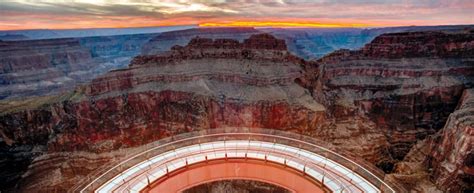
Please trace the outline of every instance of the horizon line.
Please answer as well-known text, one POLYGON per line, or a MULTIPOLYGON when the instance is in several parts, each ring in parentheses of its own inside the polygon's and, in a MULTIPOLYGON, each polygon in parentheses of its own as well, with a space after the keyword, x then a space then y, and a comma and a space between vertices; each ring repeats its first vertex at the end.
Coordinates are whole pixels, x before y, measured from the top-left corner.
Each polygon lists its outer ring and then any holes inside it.
POLYGON ((387 28, 396 27, 423 27, 446 26, 474 26, 474 23, 470 24, 453 24, 431 25, 398 25, 374 26, 359 24, 351 25, 327 24, 311 23, 307 23, 310 25, 300 25, 296 22, 292 25, 278 25, 278 23, 284 23, 288 24, 292 22, 243 22, 246 23, 268 23, 277 23, 277 25, 234 25, 234 22, 230 23, 214 23, 206 22, 206 23, 183 25, 173 25, 151 26, 122 27, 95 27, 73 28, 36 28, 14 29, 0 29, 1 32, 12 31, 17 31, 40 30, 84 30, 107 29, 128 29, 151 28, 181 27, 207 28, 265 28, 272 28, 295 29, 342 29, 346 28, 363 29, 387 28))

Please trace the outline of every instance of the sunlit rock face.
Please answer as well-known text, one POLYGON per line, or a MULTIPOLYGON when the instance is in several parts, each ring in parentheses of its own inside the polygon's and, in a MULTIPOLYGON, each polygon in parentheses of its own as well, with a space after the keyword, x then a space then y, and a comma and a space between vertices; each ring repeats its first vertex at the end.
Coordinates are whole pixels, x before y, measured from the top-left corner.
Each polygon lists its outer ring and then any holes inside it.
MULTIPOLYGON (((389 173, 392 168, 392 164, 404 159, 415 143, 437 132, 443 128, 450 115, 456 108, 464 90, 472 87, 474 68, 473 52, 474 46, 474 34, 470 32, 453 33, 431 32, 410 32, 381 35, 361 49, 356 51, 342 50, 329 55, 319 60, 320 65, 312 68, 301 82, 312 91, 313 95, 320 103, 324 103, 330 115, 336 119, 336 125, 348 119, 368 118, 361 125, 375 124, 374 130, 381 132, 386 140, 381 148, 386 156, 381 156, 374 162, 389 173)), ((458 186, 466 187, 461 180, 447 180, 451 183, 458 183, 458 186)), ((468 155, 469 149, 458 149, 468 155)), ((438 186, 446 189, 451 185, 445 185, 438 186)))
MULTIPOLYGON (((232 126, 272 128, 303 133, 310 133, 322 127, 326 116, 324 107, 313 99, 308 91, 293 81, 304 73, 302 66, 309 63, 292 55, 287 51, 285 42, 267 34, 252 36, 241 43, 227 39, 193 39, 186 47, 175 47, 170 51, 159 55, 136 57, 126 69, 116 70, 94 79, 91 83, 77 88, 74 93, 53 97, 46 97, 16 102, 5 102, 5 110, 0 119, 5 150, 13 153, 15 148, 32 147, 43 147, 36 151, 30 148, 23 151, 23 159, 28 160, 35 156, 30 152, 68 152, 82 151, 103 153, 122 148, 138 146, 167 136, 194 130, 232 126)), ((55 156, 42 156, 34 161, 24 179, 24 190, 39 188, 35 172, 46 166, 49 160, 61 160, 55 156)), ((83 156, 87 161, 74 162, 79 164, 65 167, 58 172, 56 186, 44 186, 47 190, 66 186, 60 182, 81 164, 94 162, 94 156, 83 156)))
POLYGON ((451 113, 444 127, 435 134, 417 143, 405 157, 403 161, 399 162, 395 166, 394 172, 388 176, 388 179, 401 182, 411 189, 423 192, 465 192, 473 189, 472 183, 473 179, 472 149, 473 139, 473 123, 472 110, 474 99, 474 94, 473 89, 466 89, 463 93, 458 105, 453 113, 451 113), (434 190, 432 183, 436 184, 441 190, 434 190), (428 181, 430 178, 432 182, 428 181))
POLYGON ((443 188, 445 191, 454 192, 465 190, 474 190, 474 186, 472 182, 474 181, 474 152, 473 148, 474 140, 474 89, 466 89, 463 93, 462 97, 455 111, 450 115, 448 120, 443 129, 436 134, 430 142, 430 153, 427 157, 426 161, 433 169, 433 179, 435 179, 436 184, 443 188))
POLYGON ((95 79, 88 85, 83 88, 83 96, 75 96, 76 100, 72 105, 73 111, 82 117, 77 119, 75 128, 71 128, 50 142, 49 147, 58 150, 78 150, 82 149, 101 152, 116 148, 140 145, 173 134, 199 129, 233 126, 271 128, 301 132, 313 130, 320 127, 325 118, 325 108, 314 100, 306 90, 293 81, 301 75, 301 66, 303 61, 291 55, 286 51, 284 42, 266 34, 253 36, 241 43, 230 40, 193 39, 187 47, 175 47, 171 52, 156 56, 141 56, 134 59, 128 69, 114 71, 95 79))
POLYGON ((472 51, 473 34, 468 32, 457 33, 419 32, 390 34, 380 36, 360 50, 354 51, 342 50, 331 54, 317 61, 306 61, 289 53, 286 42, 267 34, 248 34, 240 41, 228 39, 193 38, 186 45, 170 46, 169 50, 154 54, 135 57, 127 68, 112 71, 94 79, 88 84, 77 87, 74 92, 55 96, 34 98, 20 101, 5 101, 1 103, 0 130, 2 152, 10 156, 1 163, 8 167, 20 160, 24 163, 19 170, 3 170, 11 184, 27 169, 20 182, 22 190, 65 190, 73 184, 75 179, 85 176, 102 164, 123 157, 122 149, 135 147, 164 137, 195 130, 224 127, 236 127, 271 128, 300 133, 330 142, 340 148, 369 161, 388 172, 399 174, 394 180, 406 180, 407 170, 403 170, 401 165, 414 161, 424 162, 427 154, 432 156, 430 164, 418 165, 422 174, 423 186, 405 184, 413 190, 444 190, 451 186, 461 190, 468 188, 462 180, 444 180, 455 171, 464 171, 466 175, 454 175, 456 179, 472 179, 472 174, 464 166, 470 166, 470 150, 463 145, 457 145, 454 151, 448 151, 448 144, 468 144, 468 141, 442 133, 449 116, 456 108, 467 89, 471 87, 474 68, 472 51), (432 143, 443 144, 445 150, 435 151, 420 142, 436 132, 440 137, 432 143), (451 160, 450 155, 467 161, 447 163, 444 159, 451 160), (51 178, 40 178, 41 174, 50 174, 51 178), (428 166, 432 166, 435 172, 430 174, 428 166), (417 154, 421 148, 425 154, 417 154))

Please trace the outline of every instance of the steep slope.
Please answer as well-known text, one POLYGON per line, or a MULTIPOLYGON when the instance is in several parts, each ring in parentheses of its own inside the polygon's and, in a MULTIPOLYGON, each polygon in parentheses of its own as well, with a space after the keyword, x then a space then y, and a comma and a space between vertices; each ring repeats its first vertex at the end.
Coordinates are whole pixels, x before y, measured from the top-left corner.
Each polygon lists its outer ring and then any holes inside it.
MULTIPOLYGON (((435 32, 418 32, 387 34, 378 37, 358 51, 343 50, 331 54, 315 62, 309 62, 292 55, 284 41, 267 34, 257 34, 243 40, 194 38, 185 46, 172 46, 169 51, 135 57, 128 68, 112 71, 95 79, 89 84, 76 88, 74 93, 59 96, 36 98, 20 101, 3 101, 0 105, 2 112, 0 117, 1 153, 10 156, 1 162, 5 168, 24 160, 23 168, 3 171, 8 174, 5 180, 17 179, 30 166, 20 182, 22 190, 64 191, 100 165, 124 156, 124 148, 132 148, 168 136, 189 131, 221 127, 259 127, 279 129, 305 134, 330 142, 340 148, 373 163, 389 173, 400 174, 402 161, 425 160, 425 156, 431 156, 427 163, 437 172, 431 174, 427 168, 419 179, 423 186, 405 184, 413 190, 437 191, 455 187, 454 191, 470 188, 463 182, 471 180, 469 142, 468 138, 453 137, 452 132, 468 133, 472 127, 451 125, 443 128, 450 115, 467 95, 465 90, 472 87, 474 71, 473 57, 474 37, 471 31, 453 33, 435 32), (414 145, 436 133, 441 136, 432 142, 444 147, 438 151, 429 144, 414 145), (453 161, 456 156, 464 161, 459 162, 453 161), (447 180, 447 176, 454 177, 455 181, 447 180)), ((393 179, 402 181, 407 179, 399 176, 393 179)))
MULTIPOLYGON (((186 47, 175 46, 171 51, 158 55, 136 57, 127 69, 116 70, 94 79, 90 84, 79 87, 75 93, 56 98, 49 97, 18 102, 4 102, 0 124, 2 136, 2 152, 13 157, 4 162, 6 167, 18 160, 30 160, 38 154, 52 153, 37 158, 23 177, 22 187, 24 191, 40 188, 46 191, 71 186, 69 170, 87 172, 73 166, 65 166, 63 172, 56 170, 56 164, 65 163, 64 154, 57 155, 53 152, 70 152, 83 151, 99 153, 141 145, 168 136, 193 130, 232 126, 273 128, 304 133, 311 132, 322 126, 325 121, 325 107, 314 101, 309 92, 293 81, 302 75, 302 66, 308 63, 288 53, 284 41, 265 34, 252 36, 241 43, 235 40, 194 38, 186 47), (55 182, 37 177, 38 173, 51 172, 52 169, 58 172, 55 182)), ((87 156, 84 160, 73 163, 99 162, 110 158, 97 158, 87 156)), ((20 169, 15 171, 10 171, 13 175, 24 172, 20 169)), ((71 160, 76 153, 70 153, 71 160)))
POLYGON ((60 39, 58 40, 45 40, 0 42, 0 99, 9 97, 28 96, 45 94, 53 90, 60 90, 63 88, 74 85, 75 80, 68 77, 68 73, 79 70, 92 68, 96 63, 92 58, 91 54, 88 49, 82 47, 78 41, 74 39, 60 39))
MULTIPOLYGON (((419 141, 441 130, 458 104, 464 89, 473 87, 474 67, 474 34, 470 31, 454 33, 432 32, 415 32, 386 34, 379 36, 360 50, 355 51, 343 50, 331 54, 319 60, 320 65, 310 67, 306 72, 305 78, 300 81, 302 85, 312 90, 313 96, 321 103, 325 104, 330 116, 334 118, 334 124, 339 126, 343 122, 353 123, 355 119, 368 119, 361 125, 370 125, 375 124, 375 130, 380 131, 385 136, 386 142, 383 147, 381 159, 375 160, 376 164, 388 172, 392 170, 393 164, 403 159, 414 145, 419 141)), ((440 188, 445 189, 454 184, 438 184, 440 188)), ((435 175, 434 180, 440 180, 435 175)), ((463 183, 458 181, 458 186, 463 183)))
POLYGON ((433 177, 436 183, 446 191, 450 192, 474 190, 474 151, 473 147, 474 141, 474 89, 466 89, 463 94, 460 102, 456 110, 450 115, 445 127, 435 135, 430 145, 430 153, 426 161, 428 162, 430 168, 433 168, 433 177))
POLYGON ((34 96, 50 95, 73 90, 76 84, 84 83, 92 79, 96 76, 105 73, 109 70, 126 67, 134 56, 138 55, 143 45, 157 34, 136 34, 134 35, 108 36, 98 37, 89 37, 77 39, 54 39, 44 40, 0 42, 0 52, 1 56, 0 63, 2 70, 0 73, 0 99, 11 99, 34 96))
POLYGON ((396 164, 394 172, 388 176, 388 179, 405 183, 407 187, 418 191, 429 192, 436 191, 431 188, 435 184, 445 192, 468 192, 474 190, 472 183, 474 179, 473 166, 473 133, 473 116, 474 94, 473 89, 466 89, 463 93, 460 101, 455 111, 451 113, 445 126, 435 134, 416 144, 402 161, 396 164), (431 178, 432 182, 427 180, 431 178))

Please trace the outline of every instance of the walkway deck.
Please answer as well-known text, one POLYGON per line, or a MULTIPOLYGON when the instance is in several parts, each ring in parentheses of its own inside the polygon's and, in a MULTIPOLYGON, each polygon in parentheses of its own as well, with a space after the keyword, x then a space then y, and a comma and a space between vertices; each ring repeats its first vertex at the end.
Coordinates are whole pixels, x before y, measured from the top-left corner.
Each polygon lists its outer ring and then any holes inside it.
MULTIPOLYGON (((275 166, 281 166, 276 168, 286 168, 300 174, 296 181, 287 180, 283 181, 271 179, 270 174, 254 175, 254 180, 266 181, 286 188, 295 192, 313 192, 317 191, 336 192, 401 192, 395 186, 383 181, 383 172, 360 159, 350 158, 346 155, 336 152, 332 146, 308 137, 292 133, 268 129, 230 128, 224 129, 214 129, 177 135, 171 138, 161 140, 143 147, 140 152, 129 157, 113 167, 92 177, 85 185, 80 187, 80 192, 155 192, 160 188, 160 184, 181 175, 188 170, 198 166, 211 168, 216 161, 247 163, 258 161, 275 166), (301 179, 312 183, 315 188, 311 190, 296 185, 302 183, 301 179)), ((215 175, 206 174, 201 178, 202 183, 225 178, 252 178, 241 172, 228 172, 224 175, 218 176, 219 172, 214 171, 215 175)), ((180 191, 201 183, 194 180, 189 180, 189 173, 186 177, 182 177, 181 183, 168 190, 180 191)))

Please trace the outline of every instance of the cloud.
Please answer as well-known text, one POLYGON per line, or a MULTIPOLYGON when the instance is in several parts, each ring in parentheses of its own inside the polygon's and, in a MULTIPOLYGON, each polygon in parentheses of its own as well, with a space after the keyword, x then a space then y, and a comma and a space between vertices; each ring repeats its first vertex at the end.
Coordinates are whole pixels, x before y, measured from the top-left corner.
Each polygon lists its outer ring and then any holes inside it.
MULTIPOLYGON (((62 23, 61 26, 67 26, 66 22, 71 22, 71 18, 82 20, 82 23, 93 22, 98 22, 102 19, 109 21, 122 21, 116 18, 136 18, 145 19, 153 23, 181 24, 183 23, 194 24, 212 21, 221 21, 242 20, 257 21, 267 19, 289 21, 289 20, 315 22, 326 22, 347 23, 347 21, 379 25, 394 25, 449 24, 474 23, 473 15, 474 4, 473 0, 178 0, 174 1, 170 0, 0 0, 0 29, 5 29, 7 25, 12 26, 21 22, 30 23, 62 23), (44 17, 51 20, 47 22, 44 17)), ((27 25, 23 27, 36 27, 27 25)))

